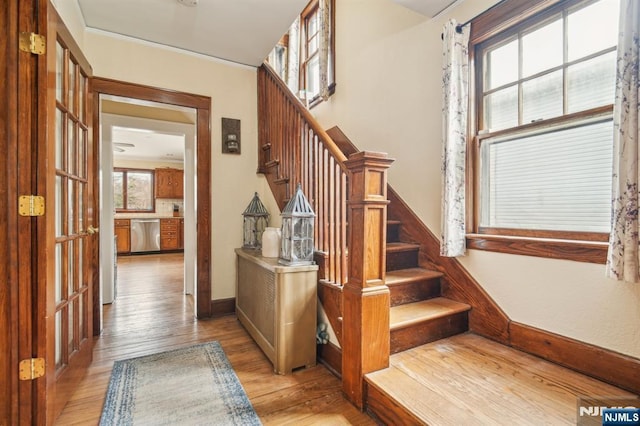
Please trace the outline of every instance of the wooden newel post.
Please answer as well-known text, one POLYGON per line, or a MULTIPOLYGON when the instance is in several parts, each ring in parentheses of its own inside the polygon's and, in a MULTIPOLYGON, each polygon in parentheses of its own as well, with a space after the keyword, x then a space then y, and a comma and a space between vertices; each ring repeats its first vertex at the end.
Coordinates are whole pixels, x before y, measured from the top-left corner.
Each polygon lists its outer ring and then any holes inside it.
POLYGON ((348 283, 344 285, 343 296, 342 383, 344 391, 348 399, 359 408, 363 409, 363 378, 364 374, 388 367, 390 350, 389 312, 390 306, 389 288, 385 285, 386 251, 387 191, 387 170, 393 161, 385 153, 369 152, 359 152, 352 155, 345 163, 349 171, 349 199, 348 203, 349 223, 348 245, 349 249, 349 270, 348 283))

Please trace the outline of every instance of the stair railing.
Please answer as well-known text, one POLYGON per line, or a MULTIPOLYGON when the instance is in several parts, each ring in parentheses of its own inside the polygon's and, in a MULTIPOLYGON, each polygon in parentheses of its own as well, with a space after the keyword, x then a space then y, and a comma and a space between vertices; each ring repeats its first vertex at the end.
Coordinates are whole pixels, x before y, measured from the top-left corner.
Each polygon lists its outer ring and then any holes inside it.
POLYGON ((386 258, 387 170, 392 161, 385 153, 359 152, 347 158, 301 102, 293 95, 280 78, 266 63, 258 69, 259 172, 266 174, 271 189, 282 208, 299 182, 316 212, 315 238, 316 260, 319 264, 319 281, 342 289, 342 378, 343 390, 351 402, 362 409, 364 405, 364 374, 388 367, 390 348, 389 311, 390 301, 389 290, 385 283, 386 258))
POLYGON ((316 214, 315 241, 317 253, 316 258, 320 266, 320 278, 332 284, 342 285, 346 283, 348 275, 347 224, 347 170, 344 163, 347 159, 302 103, 291 92, 280 78, 266 63, 258 70, 259 172, 272 176, 269 182, 281 208, 294 191, 295 187, 300 183, 316 214))

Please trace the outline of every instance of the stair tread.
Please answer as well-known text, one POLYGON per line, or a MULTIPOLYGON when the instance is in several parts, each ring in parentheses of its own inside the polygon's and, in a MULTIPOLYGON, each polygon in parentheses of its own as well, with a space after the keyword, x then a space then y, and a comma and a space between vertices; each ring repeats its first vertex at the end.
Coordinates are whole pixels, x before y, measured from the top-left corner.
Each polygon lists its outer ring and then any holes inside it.
POLYGON ((442 277, 444 274, 438 271, 423 269, 425 268, 409 268, 407 269, 396 270, 387 272, 385 281, 387 285, 397 285, 415 281, 426 280, 442 277))
POLYGON ((420 246, 420 245, 416 244, 400 242, 390 242, 392 243, 387 243, 386 247, 386 251, 389 252, 395 252, 415 250, 419 250, 420 246))
POLYGON ((438 297, 430 299, 397 306, 391 307, 390 312, 390 326, 392 330, 409 326, 413 324, 430 320, 467 311, 471 309, 470 305, 442 297, 438 297))

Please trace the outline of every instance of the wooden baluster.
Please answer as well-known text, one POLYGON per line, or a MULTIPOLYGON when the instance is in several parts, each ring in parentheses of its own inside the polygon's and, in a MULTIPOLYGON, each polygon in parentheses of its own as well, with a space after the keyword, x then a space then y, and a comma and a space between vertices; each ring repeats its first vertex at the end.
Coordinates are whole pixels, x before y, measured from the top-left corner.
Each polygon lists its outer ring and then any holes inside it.
POLYGON ((386 249, 387 169, 393 161, 384 153, 364 152, 354 153, 344 164, 349 171, 349 274, 348 281, 343 288, 342 382, 344 391, 348 399, 358 407, 363 409, 363 374, 389 367, 390 343, 389 318, 390 304, 389 288, 385 285, 386 249))
POLYGON ((339 283, 344 284, 348 281, 348 249, 347 251, 348 243, 348 221, 347 198, 348 191, 347 190, 347 175, 345 172, 341 172, 341 190, 342 194, 341 201, 342 218, 341 231, 341 248, 342 246, 341 264, 342 274, 339 278, 339 283))

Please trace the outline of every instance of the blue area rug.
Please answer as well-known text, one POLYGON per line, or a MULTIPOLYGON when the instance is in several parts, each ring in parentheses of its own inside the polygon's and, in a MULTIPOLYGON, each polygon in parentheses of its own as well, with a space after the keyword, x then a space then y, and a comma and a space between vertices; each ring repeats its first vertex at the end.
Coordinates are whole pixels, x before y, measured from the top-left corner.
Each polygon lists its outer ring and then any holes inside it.
POLYGON ((114 364, 100 421, 101 426, 116 425, 260 425, 261 423, 245 393, 223 350, 218 342, 210 342, 189 347, 151 355, 114 362, 114 364))

